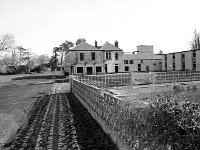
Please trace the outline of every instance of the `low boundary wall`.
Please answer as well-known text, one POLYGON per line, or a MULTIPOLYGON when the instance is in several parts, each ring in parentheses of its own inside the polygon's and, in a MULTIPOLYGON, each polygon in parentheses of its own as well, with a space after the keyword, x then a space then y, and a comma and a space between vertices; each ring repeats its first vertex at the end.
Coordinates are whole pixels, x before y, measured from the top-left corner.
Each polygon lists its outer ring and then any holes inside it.
MULTIPOLYGON (((71 92, 75 94, 75 95, 78 99, 84 106, 92 116, 102 127, 106 133, 110 135, 114 142, 116 143, 120 150, 132 150, 139 147, 138 141, 137 137, 134 137, 133 133, 130 132, 128 126, 127 127, 127 122, 130 117, 133 113, 132 110, 135 108, 134 103, 133 105, 131 101, 125 101, 109 93, 104 92, 99 88, 92 85, 88 85, 85 83, 81 82, 76 79, 72 78, 70 79, 71 85, 71 92)), ((163 91, 161 92, 142 93, 133 98, 132 96, 133 101, 139 101, 143 105, 142 108, 146 109, 147 106, 148 108, 148 101, 155 101, 166 98, 173 98, 175 95, 174 91, 163 91)), ((182 96, 181 93, 180 96, 182 96)))
POLYGON ((123 136, 120 132, 122 125, 120 128, 120 121, 118 115, 122 111, 120 105, 123 105, 123 102, 120 102, 120 100, 106 93, 102 94, 100 89, 96 87, 82 83, 77 80, 75 80, 71 79, 71 89, 72 91, 78 99, 88 111, 92 116, 102 127, 104 131, 105 132, 110 135, 113 140, 117 145, 120 150, 132 150, 132 148, 130 145, 130 141, 129 143, 124 134, 123 136))

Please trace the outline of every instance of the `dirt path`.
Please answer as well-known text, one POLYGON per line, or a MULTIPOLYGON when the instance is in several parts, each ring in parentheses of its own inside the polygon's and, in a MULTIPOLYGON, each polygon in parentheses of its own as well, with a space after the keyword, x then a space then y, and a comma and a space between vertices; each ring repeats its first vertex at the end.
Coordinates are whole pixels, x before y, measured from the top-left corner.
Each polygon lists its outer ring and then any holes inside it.
POLYGON ((4 149, 23 150, 66 150, 102 150, 116 150, 118 149, 109 136, 103 132, 103 130, 100 125, 96 122, 88 112, 72 93, 69 92, 69 83, 56 83, 51 90, 51 94, 46 96, 42 99, 37 101, 32 108, 29 113, 30 114, 27 123, 17 133, 15 138, 4 146, 4 149))
POLYGON ((58 150, 58 144, 59 132, 58 134, 59 121, 60 107, 60 100, 58 99, 58 95, 56 95, 56 105, 55 118, 53 132, 53 138, 52 149, 54 150, 58 150))

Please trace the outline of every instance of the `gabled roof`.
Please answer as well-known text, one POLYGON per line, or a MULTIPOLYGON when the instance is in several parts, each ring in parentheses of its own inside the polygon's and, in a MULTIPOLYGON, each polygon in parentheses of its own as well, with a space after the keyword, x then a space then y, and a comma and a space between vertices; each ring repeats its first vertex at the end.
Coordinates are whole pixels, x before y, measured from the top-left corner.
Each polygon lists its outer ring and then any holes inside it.
POLYGON ((95 50, 99 51, 99 49, 83 41, 75 47, 70 50, 71 51, 97 51, 95 50))
POLYGON ((119 48, 114 46, 114 45, 111 44, 106 41, 102 46, 100 49, 101 50, 106 50, 117 51, 121 51, 123 50, 119 48))

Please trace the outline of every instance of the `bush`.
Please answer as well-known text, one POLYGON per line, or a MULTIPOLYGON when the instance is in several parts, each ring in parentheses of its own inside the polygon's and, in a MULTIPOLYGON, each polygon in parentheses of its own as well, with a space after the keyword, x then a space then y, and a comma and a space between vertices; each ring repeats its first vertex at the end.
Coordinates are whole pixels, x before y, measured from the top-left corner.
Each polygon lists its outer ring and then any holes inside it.
POLYGON ((6 75, 10 75, 17 74, 17 68, 14 66, 8 66, 7 68, 6 66, 5 73, 6 75))
POLYGON ((28 73, 29 71, 29 67, 25 65, 21 65, 17 67, 17 73, 22 74, 28 73))
POLYGON ((44 73, 42 72, 46 71, 47 67, 46 69, 46 65, 39 65, 34 68, 30 70, 32 71, 30 72, 44 73))
POLYGON ((200 104, 195 102, 189 102, 187 101, 181 102, 178 100, 166 101, 160 100, 162 101, 157 101, 150 104, 149 108, 136 108, 135 113, 132 113, 129 118, 125 121, 127 133, 131 134, 133 141, 139 141, 139 145, 138 149, 148 148, 148 150, 178 150, 200 150, 200 104))

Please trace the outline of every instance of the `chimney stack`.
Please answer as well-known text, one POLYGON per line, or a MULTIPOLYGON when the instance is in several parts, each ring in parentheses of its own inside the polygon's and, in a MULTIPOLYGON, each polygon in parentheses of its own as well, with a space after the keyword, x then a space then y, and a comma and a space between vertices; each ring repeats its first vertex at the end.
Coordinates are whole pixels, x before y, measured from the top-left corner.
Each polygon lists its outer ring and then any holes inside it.
POLYGON ((97 41, 95 39, 95 47, 99 46, 97 45, 97 41))
POLYGON ((116 48, 117 47, 118 49, 118 41, 116 40, 114 44, 116 48))

